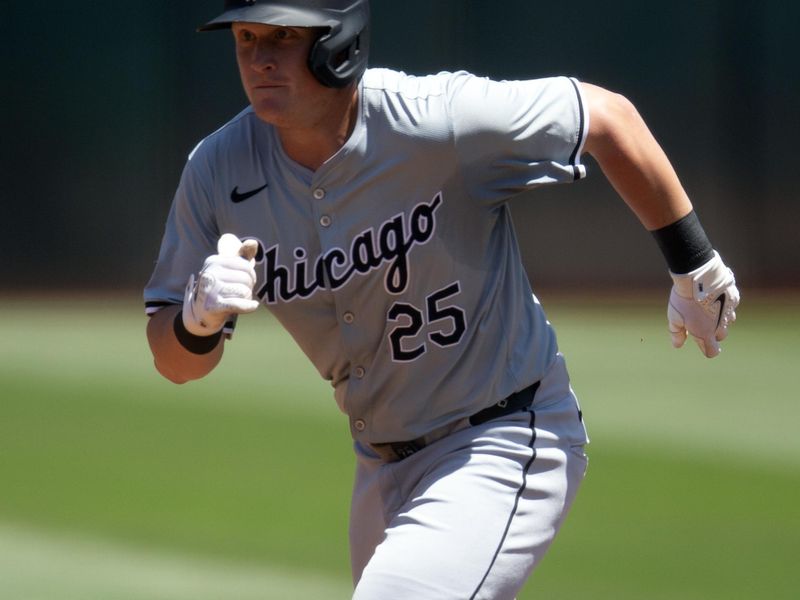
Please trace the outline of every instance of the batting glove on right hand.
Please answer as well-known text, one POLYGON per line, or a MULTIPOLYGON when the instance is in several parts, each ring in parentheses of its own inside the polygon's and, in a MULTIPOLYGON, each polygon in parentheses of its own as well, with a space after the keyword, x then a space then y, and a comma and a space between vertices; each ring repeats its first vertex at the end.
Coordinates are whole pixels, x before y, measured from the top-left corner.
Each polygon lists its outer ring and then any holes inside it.
POLYGON ((706 357, 713 358, 721 352, 719 343, 727 337, 729 325, 736 320, 735 310, 740 302, 740 294, 736 286, 733 272, 725 266, 716 250, 712 259, 694 271, 681 275, 670 273, 674 283, 671 291, 668 310, 669 329, 672 337, 673 347, 681 348, 687 339, 687 333, 691 334, 706 357))
POLYGON ((253 258, 257 249, 257 242, 253 240, 241 241, 234 234, 223 234, 218 241, 218 253, 207 258, 202 269, 197 277, 191 276, 187 285, 183 304, 182 319, 186 330, 195 335, 202 336, 212 335, 220 331, 231 314, 251 313, 258 308, 259 302, 252 299, 252 291, 256 281, 253 258))

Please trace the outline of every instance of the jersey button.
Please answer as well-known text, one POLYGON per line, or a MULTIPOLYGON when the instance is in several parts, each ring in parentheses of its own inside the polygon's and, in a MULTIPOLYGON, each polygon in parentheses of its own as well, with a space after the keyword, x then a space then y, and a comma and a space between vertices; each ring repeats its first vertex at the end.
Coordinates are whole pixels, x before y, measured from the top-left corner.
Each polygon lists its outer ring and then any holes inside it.
POLYGON ((331 217, 327 215, 324 215, 320 217, 320 223, 322 226, 327 228, 331 225, 332 221, 331 217))
POLYGON ((318 200, 321 200, 325 197, 326 193, 324 189, 322 188, 316 188, 313 192, 313 197, 318 200))
POLYGON ((366 428, 366 422, 362 419, 358 419, 354 421, 354 428, 358 431, 364 431, 366 428))
POLYGON ((366 372, 364 368, 360 366, 359 366, 355 368, 353 373, 356 378, 361 379, 365 376, 366 372))
POLYGON ((354 322, 355 316, 353 313, 348 311, 343 314, 343 321, 348 324, 350 324, 354 322))

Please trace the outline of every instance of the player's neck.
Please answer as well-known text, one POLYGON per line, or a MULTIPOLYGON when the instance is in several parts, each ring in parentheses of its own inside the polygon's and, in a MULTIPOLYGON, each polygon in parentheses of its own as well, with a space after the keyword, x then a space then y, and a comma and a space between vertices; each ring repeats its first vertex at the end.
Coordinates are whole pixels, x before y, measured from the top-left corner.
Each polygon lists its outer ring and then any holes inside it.
POLYGON ((353 95, 341 104, 332 106, 320 118, 306 124, 294 127, 288 126, 276 126, 279 137, 284 150, 291 159, 310 170, 315 171, 342 148, 349 138, 354 128, 358 118, 358 90, 354 90, 353 95))

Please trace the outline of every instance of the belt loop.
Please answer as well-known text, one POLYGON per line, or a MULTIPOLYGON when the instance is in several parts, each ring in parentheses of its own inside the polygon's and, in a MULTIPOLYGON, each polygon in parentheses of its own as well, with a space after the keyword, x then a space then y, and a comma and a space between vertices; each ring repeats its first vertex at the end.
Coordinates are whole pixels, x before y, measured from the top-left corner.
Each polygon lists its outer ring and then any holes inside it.
POLYGON ((470 424, 474 426, 482 424, 490 420, 521 410, 528 408, 533 402, 535 394, 540 384, 538 381, 524 389, 514 393, 493 405, 476 413, 469 418, 470 424))

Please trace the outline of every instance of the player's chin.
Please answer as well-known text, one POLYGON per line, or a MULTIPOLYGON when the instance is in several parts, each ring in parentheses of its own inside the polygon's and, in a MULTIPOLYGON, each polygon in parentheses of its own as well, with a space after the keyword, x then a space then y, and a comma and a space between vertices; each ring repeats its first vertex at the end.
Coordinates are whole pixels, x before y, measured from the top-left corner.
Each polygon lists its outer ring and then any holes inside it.
POLYGON ((267 98, 263 96, 255 95, 250 98, 252 108, 255 113, 261 120, 274 125, 280 125, 284 124, 288 117, 288 112, 284 102, 280 102, 273 98, 267 98))

